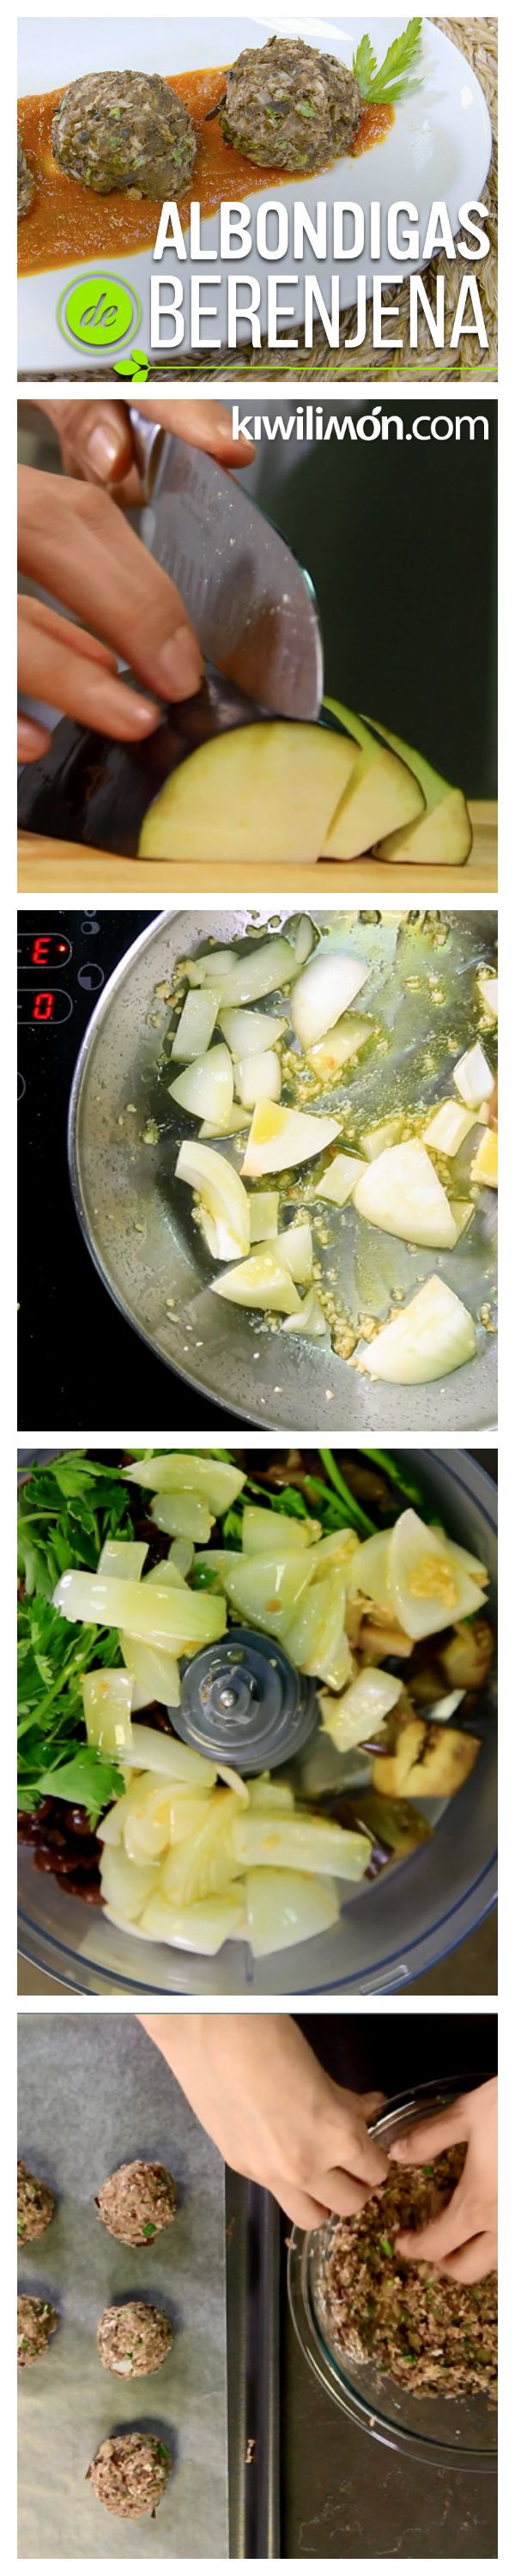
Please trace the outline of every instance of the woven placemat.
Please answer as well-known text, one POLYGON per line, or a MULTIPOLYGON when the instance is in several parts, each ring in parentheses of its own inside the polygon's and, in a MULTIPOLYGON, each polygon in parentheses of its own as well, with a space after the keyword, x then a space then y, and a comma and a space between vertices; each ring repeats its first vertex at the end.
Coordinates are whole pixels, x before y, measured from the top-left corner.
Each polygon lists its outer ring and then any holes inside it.
MULTIPOLYGON (((297 381, 338 380, 350 385, 363 381, 466 381, 482 376, 494 381, 497 373, 497 138, 498 109, 497 74, 498 59, 497 19, 484 17, 435 18, 434 23, 459 48, 477 76, 489 110, 493 136, 492 158, 482 200, 486 207, 490 249, 480 271, 480 291, 488 338, 488 349, 481 352, 467 335, 457 350, 435 348, 426 319, 421 315, 418 348, 409 347, 409 282, 384 297, 384 306, 394 300, 398 311, 397 339, 403 329, 403 348, 374 350, 372 343, 372 308, 369 304, 366 336, 358 351, 329 350, 321 322, 314 324, 313 347, 306 351, 300 329, 295 348, 281 350, 280 355, 240 347, 237 352, 216 358, 200 355, 159 364, 158 381, 178 383, 201 377, 203 382, 258 379, 273 382, 291 375, 297 381)), ((441 252, 424 272, 424 283, 432 311, 436 309, 436 278, 444 275, 446 287, 446 338, 449 343, 462 280, 469 272, 469 263, 459 256, 452 262, 441 252)), ((119 382, 112 370, 84 371, 83 382, 119 382)), ((59 381, 56 377, 37 376, 30 381, 59 381)))

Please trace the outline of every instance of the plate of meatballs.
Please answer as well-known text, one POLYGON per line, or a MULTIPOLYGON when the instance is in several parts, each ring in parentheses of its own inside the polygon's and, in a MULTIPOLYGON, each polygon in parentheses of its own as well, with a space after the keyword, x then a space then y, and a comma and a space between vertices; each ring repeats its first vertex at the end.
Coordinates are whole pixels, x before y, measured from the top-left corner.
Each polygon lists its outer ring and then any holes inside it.
MULTIPOLYGON (((491 129, 482 89, 454 44, 432 20, 391 18, 327 21, 198 18, 20 21, 18 128, 19 360, 21 373, 83 371, 85 346, 65 328, 67 288, 105 273, 132 290, 125 344, 160 358, 253 343, 279 348, 309 320, 305 281, 315 279, 315 319, 324 304, 333 346, 335 320, 356 304, 360 277, 368 297, 379 274, 393 286, 422 265, 431 206, 443 200, 456 237, 463 203, 479 199, 490 161, 491 129), (220 206, 244 207, 251 230, 251 251, 242 259, 241 241, 221 239, 220 206), (161 210, 165 203, 177 209, 186 258, 177 232, 154 257, 161 210), (203 279, 199 323, 192 308, 191 277, 203 279), (387 228, 390 207, 409 208, 394 234, 387 228), (293 209, 300 204, 306 215, 294 234, 293 209), (179 335, 173 310, 172 286, 179 295, 179 335), (197 241, 191 239, 191 205, 197 209, 197 241), (259 308, 249 289, 258 282, 259 308)), ((110 366, 121 345, 96 351, 91 363, 110 366)))

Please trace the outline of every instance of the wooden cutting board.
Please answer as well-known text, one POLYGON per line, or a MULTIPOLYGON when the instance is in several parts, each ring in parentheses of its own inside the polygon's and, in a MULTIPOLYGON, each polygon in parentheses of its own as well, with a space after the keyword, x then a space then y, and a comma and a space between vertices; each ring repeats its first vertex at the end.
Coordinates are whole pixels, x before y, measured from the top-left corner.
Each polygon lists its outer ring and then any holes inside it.
MULTIPOLYGON (((76 897, 82 904, 91 895, 125 895, 130 902, 138 893, 148 905, 173 896, 236 894, 241 901, 241 865, 196 866, 123 858, 82 846, 21 832, 18 841, 18 889, 21 894, 54 895, 62 901, 76 897)), ((280 866, 276 863, 257 866, 245 891, 247 900, 266 891, 282 896, 331 893, 336 900, 358 895, 381 902, 387 894, 409 893, 412 902, 424 899, 427 892, 439 895, 443 901, 456 891, 495 899, 497 892, 497 803, 493 800, 470 803, 474 846, 465 867, 435 867, 395 866, 367 858, 343 864, 336 862, 280 866)))

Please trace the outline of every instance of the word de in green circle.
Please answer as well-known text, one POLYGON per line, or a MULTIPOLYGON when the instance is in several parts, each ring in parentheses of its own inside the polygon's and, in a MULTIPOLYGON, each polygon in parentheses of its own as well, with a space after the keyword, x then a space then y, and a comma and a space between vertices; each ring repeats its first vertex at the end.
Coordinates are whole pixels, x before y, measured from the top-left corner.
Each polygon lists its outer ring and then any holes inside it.
POLYGON ((74 279, 60 298, 58 309, 59 326, 66 336, 83 346, 108 347, 119 345, 134 331, 141 317, 140 302, 133 289, 123 280, 107 273, 74 279))

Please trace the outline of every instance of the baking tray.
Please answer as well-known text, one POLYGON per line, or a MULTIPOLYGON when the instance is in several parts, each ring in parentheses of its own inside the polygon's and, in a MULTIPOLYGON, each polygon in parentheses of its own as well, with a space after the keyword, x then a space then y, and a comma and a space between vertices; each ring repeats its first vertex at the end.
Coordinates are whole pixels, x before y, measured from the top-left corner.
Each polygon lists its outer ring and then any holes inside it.
POLYGON ((278 2356, 278 2213, 265 2196, 228 2174, 151 2039, 130 2014, 20 2014, 19 2019, 19 2152, 55 2191, 57 2206, 49 2233, 20 2252, 19 2287, 53 2300, 60 2325, 42 2362, 26 2370, 20 2382, 20 2497, 19 2552, 20 2558, 183 2559, 276 2554, 278 2481, 274 2442, 278 2356), (101 2510, 85 2474, 100 2441, 117 2429, 150 2429, 171 2448, 172 2473, 155 2521, 121 2522, 101 2510), (174 2228, 137 2253, 116 2243, 98 2221, 93 2199, 100 2183, 118 2163, 142 2155, 168 2163, 179 2184, 179 2206, 174 2228), (100 2366, 95 2330, 102 2309, 123 2296, 147 2297, 168 2310, 176 2331, 171 2354, 161 2370, 147 2380, 120 2384, 100 2366))

